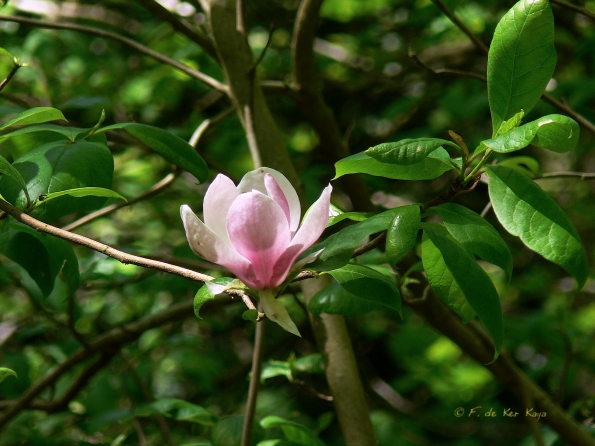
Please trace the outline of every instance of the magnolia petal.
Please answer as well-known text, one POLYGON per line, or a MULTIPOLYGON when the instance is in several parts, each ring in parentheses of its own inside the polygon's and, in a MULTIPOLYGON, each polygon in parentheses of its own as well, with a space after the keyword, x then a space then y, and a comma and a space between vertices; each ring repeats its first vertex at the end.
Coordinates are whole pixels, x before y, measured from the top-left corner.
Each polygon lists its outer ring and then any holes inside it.
POLYGON ((281 326, 285 330, 300 337, 302 337, 297 327, 290 317, 286 309, 280 301, 276 299, 270 289, 266 289, 259 291, 260 303, 267 317, 281 326))
POLYGON ((290 216, 289 205, 285 196, 281 189, 276 181, 273 176, 267 173, 264 178, 264 181, 268 196, 272 198, 282 209, 286 217, 289 225, 290 223, 290 216))
POLYGON ((195 253, 209 261, 219 264, 227 268, 247 285, 252 288, 258 289, 263 286, 256 276, 253 266, 248 260, 236 252, 231 246, 224 242, 193 213, 189 206, 183 205, 180 209, 181 215, 189 245, 195 253))
POLYGON ((329 185, 325 188, 317 201, 311 206, 306 215, 303 223, 295 235, 284 253, 275 264, 271 281, 274 286, 278 286, 283 282, 296 258, 304 251, 316 242, 326 227, 328 219, 332 186, 329 185))
POLYGON ((257 190, 264 194, 268 194, 264 181, 265 174, 271 174, 285 195, 289 207, 290 221, 290 230, 292 234, 298 229, 301 216, 301 209, 299 199, 297 193, 287 178, 282 174, 276 170, 264 167, 246 173, 237 187, 240 193, 244 193, 253 190, 257 190))
POLYGON ((227 216, 232 203, 240 195, 234 183, 226 175, 219 174, 211 184, 208 189, 204 197, 203 207, 204 223, 224 241, 229 244, 229 239, 226 227, 227 216))
POLYGON ((282 209, 271 197, 254 190, 250 192, 241 194, 233 203, 230 209, 227 220, 227 229, 231 245, 240 254, 249 260, 253 266, 257 277, 266 288, 276 262, 286 249, 290 241, 289 225, 282 209))

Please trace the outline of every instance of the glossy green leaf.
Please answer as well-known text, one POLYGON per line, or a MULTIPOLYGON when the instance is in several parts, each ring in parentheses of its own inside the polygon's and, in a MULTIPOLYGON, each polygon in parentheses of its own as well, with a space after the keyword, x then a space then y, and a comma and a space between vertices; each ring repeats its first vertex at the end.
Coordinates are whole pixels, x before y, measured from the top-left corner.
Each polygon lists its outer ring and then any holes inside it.
MULTIPOLYGON (((241 446, 242 432, 244 420, 244 416, 232 416, 220 420, 214 428, 211 434, 211 438, 212 446, 241 446)), ((265 433, 261 425, 254 421, 253 434, 251 444, 251 446, 255 446, 264 439, 265 433)))
POLYGON ((315 354, 307 355, 296 359, 290 362, 291 369, 293 373, 321 374, 325 372, 324 362, 321 354, 317 353, 315 354))
POLYGON ((561 266, 574 276, 578 283, 578 289, 582 288, 589 273, 589 268, 585 250, 578 234, 572 223, 553 199, 546 193, 532 180, 512 169, 500 166, 488 166, 487 171, 489 179, 489 193, 495 213, 504 228, 510 233, 521 238, 524 244, 547 259, 561 266))
POLYGON ((532 178, 537 175, 541 172, 540 166, 538 161, 534 158, 526 156, 517 156, 508 158, 499 162, 498 165, 508 167, 516 170, 524 175, 532 178))
POLYGON ((504 16, 497 25, 488 55, 488 98, 492 115, 493 135, 498 134, 501 124, 523 109, 526 115, 540 98, 553 74, 556 63, 556 53, 554 45, 554 21, 552 11, 548 0, 519 0, 504 16))
POLYGON ((195 149, 179 137, 159 128, 143 124, 133 123, 120 123, 101 128, 95 133, 99 133, 111 130, 122 129, 126 131, 134 137, 158 153, 168 161, 180 167, 195 176, 198 181, 202 183, 207 179, 208 173, 208 168, 205 162, 198 154, 195 149))
POLYGON ((308 266, 319 271, 325 271, 338 268, 346 264, 350 259, 354 251, 362 242, 367 237, 373 234, 386 230, 393 220, 398 210, 392 209, 379 214, 375 215, 362 222, 349 226, 330 236, 320 243, 308 249, 301 257, 302 258, 314 252, 324 249, 316 261, 308 266))
POLYGON ((447 140, 432 138, 418 138, 416 139, 406 139, 396 142, 385 143, 369 148, 364 153, 378 161, 384 163, 404 165, 409 165, 421 162, 424 159, 431 153, 445 144, 453 144, 447 140))
POLYGON ((0 383, 2 383, 6 378, 10 376, 15 376, 13 377, 17 378, 17 374, 13 370, 8 368, 0 367, 0 383))
MULTIPOLYGON (((215 298, 219 294, 214 294, 208 286, 205 283, 197 292, 194 298, 194 304, 193 304, 195 316, 199 319, 202 319, 199 314, 200 309, 204 303, 215 298)), ((212 283, 220 285, 228 285, 232 283, 236 279, 227 277, 218 278, 211 281, 212 283)))
POLYGON ((285 361, 281 361, 271 360, 263 363, 260 378, 262 383, 267 379, 282 376, 286 378, 290 381, 294 380, 293 379, 291 368, 289 362, 285 361))
MULTIPOLYGON (((8 57, 15 63, 17 62, 17 58, 8 50, 2 47, 0 47, 0 54, 8 57)), ((0 6, 4 6, 4 3, 0 3, 0 6)))
POLYGON ((47 132, 53 132, 61 135, 72 141, 79 135, 90 130, 91 129, 83 128, 62 126, 53 124, 41 124, 39 125, 34 125, 22 128, 5 134, 0 136, 0 141, 4 141, 19 136, 32 133, 47 132))
POLYGON ((205 426, 214 426, 219 419, 215 414, 202 407, 183 400, 172 398, 158 400, 134 412, 136 417, 150 416, 156 414, 160 414, 166 417, 179 421, 183 421, 195 423, 205 426))
POLYGON ((340 268, 328 272, 344 289, 358 298, 368 301, 378 303, 395 310, 401 314, 401 299, 400 294, 394 283, 385 276, 373 269, 363 265, 355 264, 348 264, 340 268))
POLYGON ((19 185, 21 189, 25 194, 27 199, 28 195, 27 187, 25 181, 22 176, 4 157, 0 156, 0 174, 5 175, 9 178, 15 181, 19 185))
POLYGON ((420 209, 418 205, 410 205, 396 208, 396 214, 387 232, 386 251, 387 259, 392 266, 395 266, 402 258, 406 254, 415 246, 421 220, 420 215, 420 209))
POLYGON ((364 221, 369 218, 376 214, 369 212, 346 212, 330 217, 327 223, 327 228, 346 219, 359 222, 364 221))
POLYGON ((431 153, 420 162, 408 165, 399 165, 383 163, 369 156, 364 152, 353 155, 343 159, 335 164, 336 174, 335 179, 347 174, 362 173, 394 179, 409 180, 426 180, 436 178, 454 167, 447 152, 442 148, 438 148, 431 153))
MULTIPOLYGON (((32 150, 15 160, 13 166, 23 177, 27 185, 29 195, 33 199, 65 190, 87 187, 97 187, 109 189, 112 185, 114 162, 110 151, 106 145, 97 142, 81 141, 74 143, 66 141, 55 141, 32 150)), ((36 207, 31 215, 46 221, 51 221, 68 214, 79 211, 87 211, 95 209, 104 204, 106 199, 102 197, 91 197, 77 198, 69 196, 62 196, 36 207)), ((12 181, 8 182, 3 177, 0 181, 0 188, 5 198, 24 210, 26 204, 26 198, 20 187, 12 181)))
POLYGON ((0 233, 0 253, 21 266, 37 284, 43 295, 47 297, 53 290, 56 278, 61 272, 68 285, 70 294, 77 290, 80 284, 78 261, 72 248, 68 242, 40 232, 17 222, 11 221, 5 225, 0 233))
POLYGON ((504 134, 492 139, 483 141, 483 144, 496 152, 503 153, 511 152, 522 149, 532 144, 557 152, 566 152, 574 149, 578 141, 580 132, 578 124, 572 119, 566 116, 557 114, 552 114, 523 125, 504 134))
POLYGON ((0 127, 0 131, 15 125, 24 125, 35 124, 57 120, 66 120, 61 111, 51 107, 36 107, 27 110, 16 115, 0 127))
POLYGON ((454 203, 446 203, 432 208, 442 219, 447 229, 454 238, 469 251, 486 261, 498 266, 504 270, 510 280, 512 272, 512 257, 507 245, 492 225, 479 215, 468 208, 454 203))
POLYGON ((41 202, 44 203, 53 199, 63 196, 67 195, 79 198, 90 196, 112 198, 127 201, 125 197, 112 190, 98 187, 85 187, 83 188, 70 189, 62 191, 50 193, 40 198, 41 202))
POLYGON ((471 254, 453 238, 443 226, 433 223, 422 223, 424 234, 422 245, 422 261, 431 286, 446 303, 466 321, 470 318, 470 313, 461 301, 462 294, 471 308, 477 315, 493 339, 496 349, 494 360, 497 356, 503 340, 502 311, 499 297, 493 283, 471 254))
POLYGON ((291 442, 305 446, 324 446, 324 443, 308 428, 302 425, 274 415, 271 415, 264 418, 260 423, 263 428, 268 429, 275 427, 281 428, 286 439, 291 442))
POLYGON ((333 283, 324 288, 314 295, 308 305, 308 309, 314 314, 318 316, 322 313, 333 314, 339 314, 350 317, 361 315, 377 309, 382 308, 379 304, 365 300, 359 298, 350 293, 337 283, 333 283))
MULTIPOLYGON (((259 314, 258 310, 254 309, 250 309, 245 311, 242 313, 242 319, 254 322, 257 323, 259 314)), ((198 318, 198 313, 197 316, 198 318)))

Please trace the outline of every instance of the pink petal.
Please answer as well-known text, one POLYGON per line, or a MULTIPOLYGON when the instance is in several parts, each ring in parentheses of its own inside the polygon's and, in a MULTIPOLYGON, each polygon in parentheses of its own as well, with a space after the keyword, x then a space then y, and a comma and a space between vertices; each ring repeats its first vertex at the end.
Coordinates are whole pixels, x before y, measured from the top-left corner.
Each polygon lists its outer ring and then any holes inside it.
POLYGON ((200 220, 187 205, 183 205, 180 210, 188 241, 193 251, 198 255, 210 261, 221 265, 227 268, 248 286, 257 289, 262 287, 262 284, 258 281, 252 265, 249 261, 238 253, 200 220))
POLYGON ((227 222, 227 229, 231 244, 237 252, 246 258, 252 263, 257 278, 266 287, 277 259, 283 254, 290 241, 289 225, 282 209, 273 199, 255 190, 250 192, 241 194, 233 203, 229 211, 227 222))
POLYGON ((286 217, 289 225, 290 221, 290 215, 289 206, 286 198, 284 194, 278 184, 275 180, 273 176, 267 173, 264 178, 264 183, 269 196, 280 206, 284 213, 286 217))
POLYGON ((264 167, 246 173, 238 186, 238 191, 241 193, 248 192, 252 190, 257 190, 264 194, 268 194, 264 181, 265 174, 271 174, 285 195, 289 207, 290 221, 290 230, 292 234, 297 230, 301 217, 301 209, 298 196, 295 190, 287 178, 282 174, 276 170, 264 167))
POLYGON ((273 274, 270 280, 273 287, 280 285, 285 279, 295 259, 304 251, 315 243, 325 229, 327 224, 330 206, 330 198, 332 186, 328 185, 323 191, 320 197, 308 210, 303 223, 291 241, 285 252, 278 260, 273 269, 273 274))
POLYGON ((204 223, 224 241, 229 243, 226 225, 227 215, 233 201, 239 196, 239 192, 233 182, 226 176, 219 174, 211 184, 208 189, 204 197, 203 207, 204 223))

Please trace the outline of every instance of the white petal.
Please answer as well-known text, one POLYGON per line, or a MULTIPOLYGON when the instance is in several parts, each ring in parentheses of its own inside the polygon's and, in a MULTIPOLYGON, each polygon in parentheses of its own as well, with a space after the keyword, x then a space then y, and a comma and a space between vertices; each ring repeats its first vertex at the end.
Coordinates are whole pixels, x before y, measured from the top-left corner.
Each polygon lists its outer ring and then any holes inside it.
POLYGON ((281 326, 285 330, 297 336, 302 337, 297 328, 297 327, 290 317, 287 311, 281 302, 273 297, 272 290, 267 289, 259 291, 260 303, 267 317, 281 326))
POLYGON ((211 184, 208 189, 204 197, 203 207, 204 223, 224 241, 229 244, 226 222, 229 209, 234 200, 239 196, 239 192, 233 182, 226 176, 219 174, 211 184))

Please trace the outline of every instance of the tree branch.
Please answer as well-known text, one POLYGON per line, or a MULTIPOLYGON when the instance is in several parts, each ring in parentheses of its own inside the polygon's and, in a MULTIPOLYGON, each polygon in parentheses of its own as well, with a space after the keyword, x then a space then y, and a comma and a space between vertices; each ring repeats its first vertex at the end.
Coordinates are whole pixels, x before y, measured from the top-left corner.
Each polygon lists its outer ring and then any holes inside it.
POLYGON ((0 82, 0 90, 1 92, 4 88, 10 81, 16 73, 22 66, 22 65, 18 63, 14 63, 13 67, 5 79, 0 82))
POLYGON ((161 19, 169 23, 174 29, 176 31, 184 35, 192 41, 196 43, 200 46, 216 61, 218 60, 217 55, 212 40, 203 32, 199 29, 190 26, 185 20, 171 12, 156 1, 152 0, 136 0, 141 5, 161 19))
POLYGON ((120 261, 125 264, 132 264, 162 271, 189 279, 195 281, 203 282, 212 280, 213 277, 174 265, 137 256, 125 253, 109 246, 86 237, 49 225, 30 216, 6 201, 0 200, 0 209, 10 215, 18 221, 31 227, 40 232, 46 233, 80 245, 88 247, 96 251, 120 261))
POLYGON ((186 65, 153 50, 131 39, 116 33, 97 28, 74 24, 58 23, 44 20, 32 19, 23 17, 6 15, 0 14, 0 21, 10 21, 38 27, 42 28, 70 30, 115 40, 127 46, 160 62, 174 67, 188 75, 200 81, 208 86, 225 94, 228 94, 228 87, 224 84, 186 65))
POLYGON ((592 12, 584 7, 577 6, 573 4, 566 2, 562 0, 550 0, 550 2, 558 5, 559 6, 572 10, 576 12, 584 15, 594 20, 595 20, 595 13, 592 12))
POLYGON ((265 333, 265 328, 266 318, 256 323, 254 346, 253 350, 250 382, 247 402, 245 412, 242 434, 241 446, 251 446, 257 397, 260 385, 262 363, 264 355, 265 333))
POLYGON ((453 23, 471 39, 474 44, 482 53, 487 54, 488 52, 488 47, 476 36, 472 32, 454 13, 450 11, 446 5, 440 0, 431 0, 453 23))
POLYGON ((535 179, 558 178, 562 178, 569 177, 580 178, 581 180, 590 179, 595 179, 595 173, 581 172, 572 172, 554 172, 546 173, 533 177, 534 181, 535 179))

